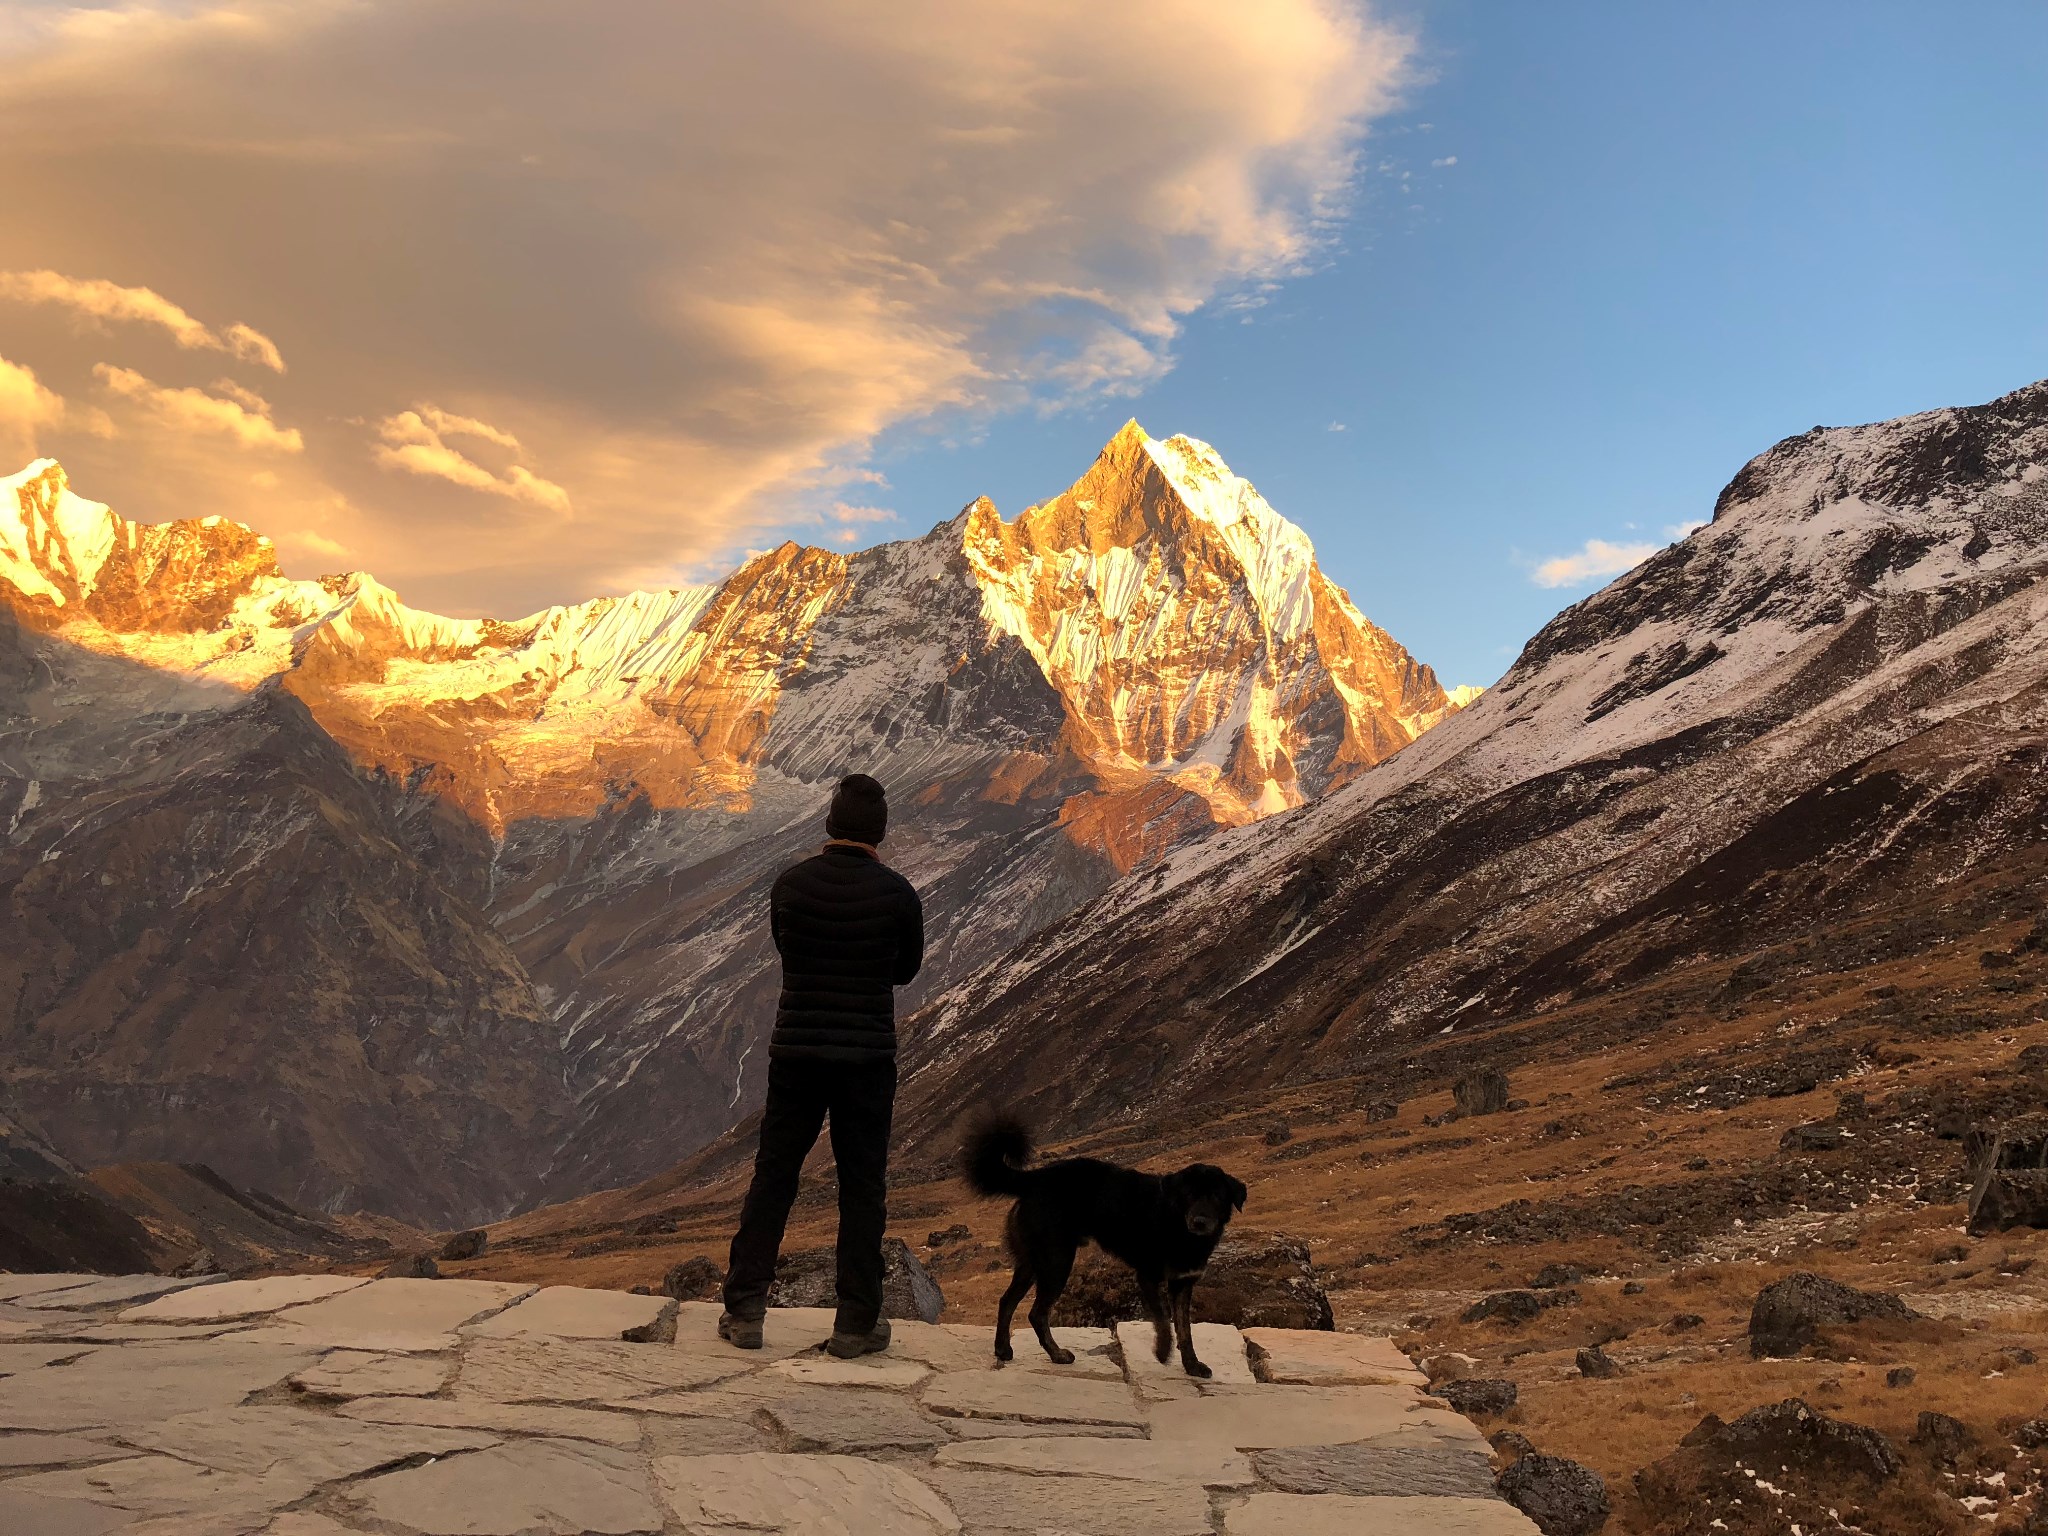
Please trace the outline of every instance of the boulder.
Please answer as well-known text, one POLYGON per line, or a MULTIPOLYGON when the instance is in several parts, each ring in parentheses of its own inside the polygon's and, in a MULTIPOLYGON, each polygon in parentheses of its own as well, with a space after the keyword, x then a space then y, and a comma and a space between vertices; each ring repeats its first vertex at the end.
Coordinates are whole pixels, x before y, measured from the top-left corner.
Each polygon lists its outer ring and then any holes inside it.
POLYGON ((1847 1137, 1842 1125, 1828 1122, 1815 1122, 1791 1126, 1781 1136, 1779 1147, 1782 1152, 1817 1152, 1839 1149, 1847 1137))
MULTIPOLYGON (((1242 1327, 1334 1330, 1334 1316, 1326 1290, 1304 1241, 1278 1235, 1219 1244, 1193 1294, 1192 1320, 1242 1327)), ((1095 1253, 1076 1270, 1055 1312, 1056 1325, 1107 1327, 1142 1316, 1136 1284, 1127 1265, 1095 1253)))
POLYGON ((1591 1379, 1608 1379, 1619 1375, 1622 1369, 1598 1344, 1577 1350, 1576 1363, 1580 1376, 1591 1379))
MULTIPOLYGON (((888 1318, 936 1323, 945 1308, 945 1299, 940 1287, 902 1238, 889 1237, 883 1243, 885 1265, 883 1315, 888 1318)), ((768 1298, 770 1307, 834 1307, 836 1300, 836 1250, 826 1247, 784 1254, 778 1259, 775 1279, 768 1298)))
POLYGON ((1545 1536, 1590 1536, 1606 1525, 1611 1509, 1606 1483, 1596 1471, 1575 1461, 1539 1453, 1521 1456, 1499 1474, 1495 1486, 1502 1497, 1528 1517, 1545 1536))
POLYGON ((1553 1263, 1544 1266, 1528 1284, 1532 1290, 1555 1290, 1579 1284, 1584 1278, 1583 1272, 1576 1266, 1565 1264, 1553 1263))
POLYGON ((1488 1443, 1495 1453, 1510 1460, 1536 1454, 1535 1446, 1525 1435, 1514 1429, 1501 1429, 1488 1437, 1488 1443))
POLYGON ((1818 1327, 1852 1324, 1872 1319, 1907 1319, 1914 1315, 1897 1296, 1862 1291, 1819 1275, 1801 1271, 1767 1286, 1754 1302, 1748 1329, 1753 1358, 1796 1356, 1813 1342, 1818 1327))
POLYGON ((963 1223, 956 1223, 946 1228, 934 1230, 928 1233, 925 1245, 928 1249, 934 1249, 967 1239, 971 1235, 969 1227, 963 1223))
POLYGON ((1507 1108, 1510 1097, 1510 1085, 1506 1074, 1488 1067, 1462 1077, 1453 1084, 1453 1096, 1459 1113, 1463 1116, 1479 1116, 1502 1111, 1507 1108))
POLYGON ((1974 1127, 1965 1143, 1975 1173, 1968 1205, 1967 1229, 1973 1236, 2020 1227, 2048 1228, 2048 1122, 2037 1118, 1996 1126, 1974 1127))
POLYGON ((474 1259, 482 1255, 488 1244, 488 1233, 483 1229, 472 1229, 454 1234, 445 1243, 439 1253, 439 1259, 447 1261, 462 1261, 474 1259))
POLYGON ((2038 1449, 2048 1446, 2048 1417, 2033 1419, 2020 1424, 2013 1434, 2014 1443, 2025 1449, 2038 1449))
POLYGON ((1924 1449, 1940 1464, 1951 1467, 1974 1438, 1963 1423, 1949 1415, 1934 1411, 1922 1411, 1918 1416, 1916 1427, 1911 1443, 1924 1449))
POLYGON ((1864 1426, 1829 1418, 1795 1398, 1751 1410, 1729 1424, 1710 1414, 1683 1438, 1678 1449, 1634 1475, 1646 1529, 1704 1531, 1708 1525, 1701 1512, 1726 1515, 1729 1528, 1751 1534, 1842 1529, 1840 1515, 1882 1496, 1898 1516, 1879 1528, 1889 1531, 1944 1529, 1945 1515, 1927 1507, 1930 1501, 1954 1504, 1922 1485, 1904 1486, 1896 1480, 1904 1463, 1884 1436, 1864 1426), (1760 1475, 1773 1486, 1772 1504, 1759 1518, 1751 1516, 1760 1475), (1731 1512, 1741 1509, 1747 1518, 1739 1522, 1731 1512))
POLYGON ((724 1273, 712 1259, 699 1255, 683 1261, 671 1267, 663 1277, 660 1293, 678 1301, 716 1301, 721 1299, 724 1273))
POLYGON ((432 1254, 402 1255, 393 1259, 383 1272, 382 1278, 438 1279, 439 1275, 438 1265, 432 1254))
POLYGON ((1492 1294, 1471 1305, 1461 1315, 1461 1321, 1471 1323, 1492 1319, 1511 1324, 1526 1322, 1534 1319, 1545 1309, 1546 1299, 1531 1291, 1519 1290, 1492 1294))
POLYGON ((1470 1416, 1497 1416, 1511 1410, 1518 1398, 1518 1388, 1513 1381, 1487 1378, 1464 1378, 1434 1385, 1429 1389, 1432 1394, 1440 1397, 1458 1412, 1470 1416))
POLYGON ((1902 1367, 1891 1368, 1887 1373, 1886 1382, 1888 1388, 1897 1389, 1911 1385, 1915 1382, 1917 1374, 1913 1367, 1902 1367))
MULTIPOLYGON (((1709 1430, 1704 1438, 1737 1454, 1747 1465, 1759 1462, 1787 1467, 1824 1465, 1884 1482, 1899 1472, 1903 1463, 1892 1445, 1879 1431, 1818 1413, 1800 1399, 1794 1398, 1754 1409, 1716 1430, 1709 1430)), ((1700 1435, 1708 1420, 1686 1438, 1700 1435)))

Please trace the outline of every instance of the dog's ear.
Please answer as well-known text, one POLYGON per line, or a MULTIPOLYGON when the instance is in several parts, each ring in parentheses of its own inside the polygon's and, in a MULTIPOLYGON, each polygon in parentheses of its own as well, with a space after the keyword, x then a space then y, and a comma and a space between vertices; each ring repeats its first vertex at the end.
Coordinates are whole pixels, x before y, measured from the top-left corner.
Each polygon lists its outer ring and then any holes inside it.
POLYGON ((1234 1177, 1227 1177, 1226 1181, 1233 1208, 1241 1213, 1248 1197, 1248 1187, 1234 1177))

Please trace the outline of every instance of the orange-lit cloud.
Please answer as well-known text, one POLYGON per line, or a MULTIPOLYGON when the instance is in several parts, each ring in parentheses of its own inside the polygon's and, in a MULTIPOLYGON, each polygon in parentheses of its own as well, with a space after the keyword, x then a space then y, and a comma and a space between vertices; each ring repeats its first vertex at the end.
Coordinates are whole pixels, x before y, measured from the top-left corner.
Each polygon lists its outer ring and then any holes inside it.
MULTIPOLYGON (((228 0, 196 6, 142 1, 108 11, 42 10, 33 25, 0 29, 0 205, 38 213, 0 223, 0 269, 24 278, 114 273, 137 288, 64 277, 37 309, 126 327, 86 339, 59 325, 8 348, 53 390, 76 395, 98 361, 188 389, 164 359, 202 331, 250 369, 283 363, 257 342, 283 337, 293 370, 263 390, 305 437, 283 484, 264 488, 233 462, 210 474, 165 423, 102 445, 62 424, 44 429, 84 490, 139 516, 175 516, 202 494, 280 540, 303 525, 427 606, 500 613, 708 572, 789 530, 875 531, 830 513, 878 435, 927 418, 1067 407, 1142 387, 1170 369, 1185 319, 1208 303, 1250 303, 1323 258, 1367 126, 1403 88, 1411 40, 1352 0, 1129 0, 1110 11, 1069 0, 761 0, 725 7, 628 0, 587 7, 523 0, 228 0), (573 495, 576 540, 558 537, 573 495)), ((920 528, 952 506, 898 510, 920 528)), ((245 405, 217 386, 191 394, 245 405)))
POLYGON ((227 379, 215 382, 213 394, 199 388, 162 386, 131 369, 100 363, 93 371, 108 392, 139 405, 161 425, 196 434, 208 434, 231 439, 238 447, 296 454, 304 447, 302 434, 295 428, 279 428, 273 419, 268 401, 227 379))
POLYGON ((0 271, 0 298, 17 302, 52 305, 97 322, 129 322, 155 326, 166 332, 182 348, 216 350, 282 373, 286 368, 278 348, 266 335, 239 321, 216 333, 176 304, 149 288, 125 287, 103 279, 77 279, 50 270, 0 271))

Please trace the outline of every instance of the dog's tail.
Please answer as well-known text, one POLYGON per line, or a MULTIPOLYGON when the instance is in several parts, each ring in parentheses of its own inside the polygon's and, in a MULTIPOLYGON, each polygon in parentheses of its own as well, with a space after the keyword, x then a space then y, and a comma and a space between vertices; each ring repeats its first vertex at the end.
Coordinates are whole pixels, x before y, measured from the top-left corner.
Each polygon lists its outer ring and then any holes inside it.
POLYGON ((1032 1156, 1031 1134, 1018 1119, 1009 1115, 994 1115, 980 1121, 968 1134, 961 1151, 962 1172, 970 1187, 983 1196, 1020 1195, 1029 1187, 1030 1175, 1022 1166, 1032 1156))

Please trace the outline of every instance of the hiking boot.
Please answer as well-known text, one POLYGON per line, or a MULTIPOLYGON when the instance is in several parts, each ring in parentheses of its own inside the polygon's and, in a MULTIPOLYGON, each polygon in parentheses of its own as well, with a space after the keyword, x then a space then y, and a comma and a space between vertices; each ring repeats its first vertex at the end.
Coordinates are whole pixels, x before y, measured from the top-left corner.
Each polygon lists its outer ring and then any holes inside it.
POLYGON ((864 1333, 844 1331, 836 1328, 826 1345, 827 1352, 835 1358, 852 1359, 868 1354, 882 1352, 888 1348, 891 1338, 891 1325, 887 1319, 880 1319, 871 1331, 864 1333))
POLYGON ((717 1327, 718 1336, 735 1347, 743 1349, 759 1349, 763 1347, 764 1339, 763 1319, 759 1318, 745 1318, 726 1311, 721 1313, 717 1327))

